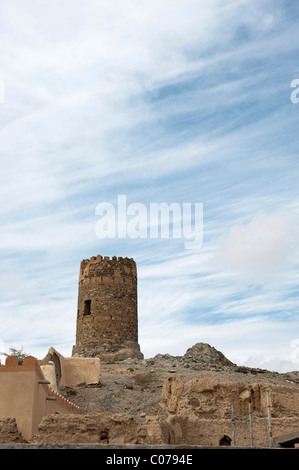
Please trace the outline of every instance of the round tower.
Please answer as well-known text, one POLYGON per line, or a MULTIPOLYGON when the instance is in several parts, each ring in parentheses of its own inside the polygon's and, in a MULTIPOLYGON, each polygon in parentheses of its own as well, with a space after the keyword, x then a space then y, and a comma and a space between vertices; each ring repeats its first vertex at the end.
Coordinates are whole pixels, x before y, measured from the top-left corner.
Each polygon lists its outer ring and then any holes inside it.
POLYGON ((73 348, 72 356, 93 357, 99 357, 104 360, 122 360, 129 357, 143 358, 138 342, 137 286, 137 275, 136 264, 133 259, 112 257, 112 259, 99 255, 88 260, 82 260, 80 267, 76 332, 76 344, 73 348))

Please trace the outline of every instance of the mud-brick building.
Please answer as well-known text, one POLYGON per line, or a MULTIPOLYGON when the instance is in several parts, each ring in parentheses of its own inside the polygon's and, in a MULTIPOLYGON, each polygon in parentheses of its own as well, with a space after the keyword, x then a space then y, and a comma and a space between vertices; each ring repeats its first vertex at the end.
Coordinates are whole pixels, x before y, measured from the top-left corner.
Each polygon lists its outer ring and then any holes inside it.
POLYGON ((136 262, 131 258, 99 256, 88 259, 82 260, 80 267, 78 295, 78 304, 76 330, 76 343, 73 347, 72 355, 76 357, 98 357, 105 361, 125 359, 129 357, 143 358, 138 342, 138 316, 137 293, 137 275, 136 262))

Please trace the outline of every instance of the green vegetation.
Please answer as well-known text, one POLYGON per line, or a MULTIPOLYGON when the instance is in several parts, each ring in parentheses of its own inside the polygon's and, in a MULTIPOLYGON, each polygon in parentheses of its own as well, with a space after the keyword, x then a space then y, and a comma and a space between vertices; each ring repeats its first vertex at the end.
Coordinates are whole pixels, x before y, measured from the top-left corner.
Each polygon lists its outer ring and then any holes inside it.
POLYGON ((1 352, 0 354, 5 356, 7 357, 11 356, 15 356, 18 358, 18 362, 20 365, 23 364, 24 358, 29 355, 23 351, 23 346, 21 346, 21 349, 18 349, 13 347, 9 348, 10 353, 8 354, 4 352, 1 352))

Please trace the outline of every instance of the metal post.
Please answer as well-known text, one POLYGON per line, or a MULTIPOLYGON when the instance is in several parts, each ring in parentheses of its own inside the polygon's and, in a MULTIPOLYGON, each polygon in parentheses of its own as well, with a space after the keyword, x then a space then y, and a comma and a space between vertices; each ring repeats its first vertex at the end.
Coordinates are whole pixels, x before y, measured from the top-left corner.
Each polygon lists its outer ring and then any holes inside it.
POLYGON ((269 447, 272 447, 272 428, 271 417, 270 400, 270 395, 268 391, 267 393, 267 408, 268 426, 268 433, 269 443, 269 447))
POLYGON ((231 407, 232 423, 232 445, 234 448, 236 443, 235 440, 235 422, 234 411, 234 407, 232 403, 231 407))
POLYGON ((250 434, 250 444, 252 448, 253 446, 253 430, 252 413, 252 408, 250 402, 249 404, 249 418, 250 434))

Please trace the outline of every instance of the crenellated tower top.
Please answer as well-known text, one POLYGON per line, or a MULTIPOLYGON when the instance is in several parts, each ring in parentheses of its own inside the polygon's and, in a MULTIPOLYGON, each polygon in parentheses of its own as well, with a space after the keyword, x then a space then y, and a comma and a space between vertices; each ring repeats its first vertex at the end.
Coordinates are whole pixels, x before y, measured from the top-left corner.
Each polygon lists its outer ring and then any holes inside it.
POLYGON ((107 256, 104 257, 100 255, 92 257, 89 259, 85 259, 81 261, 80 270, 79 282, 83 282, 86 278, 95 277, 100 277, 108 279, 109 277, 114 278, 113 280, 121 282, 122 278, 126 278, 132 277, 137 279, 137 272, 136 265, 135 261, 131 258, 125 258, 113 256, 111 259, 107 256))

